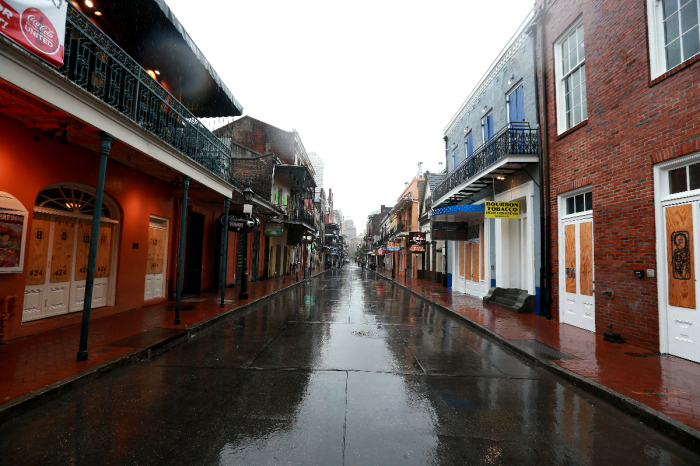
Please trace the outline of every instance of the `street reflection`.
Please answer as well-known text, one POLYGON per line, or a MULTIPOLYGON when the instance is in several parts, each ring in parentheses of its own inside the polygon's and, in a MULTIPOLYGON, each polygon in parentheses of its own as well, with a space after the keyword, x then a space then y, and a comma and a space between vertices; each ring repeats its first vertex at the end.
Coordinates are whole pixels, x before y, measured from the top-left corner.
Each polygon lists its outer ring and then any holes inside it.
POLYGON ((409 464, 639 464, 662 465, 700 464, 700 458, 604 404, 530 366, 429 303, 366 270, 354 267, 328 272, 257 305, 147 363, 128 366, 0 426, 0 464, 192 464, 215 465, 258 464, 345 464, 350 465, 409 464))

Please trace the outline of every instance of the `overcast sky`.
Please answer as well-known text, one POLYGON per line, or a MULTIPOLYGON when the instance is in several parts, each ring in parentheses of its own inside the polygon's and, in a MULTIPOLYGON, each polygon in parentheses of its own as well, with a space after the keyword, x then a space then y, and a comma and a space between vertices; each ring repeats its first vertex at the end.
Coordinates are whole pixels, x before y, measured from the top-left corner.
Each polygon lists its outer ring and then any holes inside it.
POLYGON ((420 2, 379 0, 354 2, 287 0, 244 1, 232 0, 165 0, 244 109, 244 114, 286 130, 297 129, 308 152, 315 151, 324 159, 324 188, 335 192, 335 207, 354 220, 359 234, 369 213, 384 204, 393 206, 407 182, 417 173, 417 162, 424 162, 424 170, 437 171, 439 162, 444 162, 443 130, 533 6, 533 0, 465 0, 420 2))

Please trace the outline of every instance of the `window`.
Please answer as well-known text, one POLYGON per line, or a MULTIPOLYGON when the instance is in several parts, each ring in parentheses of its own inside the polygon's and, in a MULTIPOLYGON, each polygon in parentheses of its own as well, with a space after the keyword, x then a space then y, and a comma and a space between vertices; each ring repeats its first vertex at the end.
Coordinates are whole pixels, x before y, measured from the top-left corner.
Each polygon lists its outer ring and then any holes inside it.
POLYGON ((453 151, 453 169, 457 167, 459 163, 459 149, 457 148, 456 147, 453 151))
POLYGON ((566 215, 575 214, 592 210, 592 192, 588 192, 566 198, 566 215))
POLYGON ((507 110, 509 123, 519 123, 525 121, 524 93, 524 89, 522 85, 520 85, 507 96, 507 110))
POLYGON ((488 142, 494 135, 493 118, 493 114, 492 112, 482 118, 482 125, 483 137, 484 143, 488 142))
POLYGON ((469 158, 472 156, 473 152, 473 141, 472 132, 470 131, 465 137, 465 143, 466 157, 469 158))
POLYGON ((651 69, 652 78, 656 78, 665 72, 684 62, 690 58, 700 53, 700 29, 699 24, 700 0, 648 0, 648 15, 649 21, 651 69))
POLYGON ((579 23, 572 28, 556 43, 555 50, 557 84, 557 103, 558 129, 560 134, 587 119, 586 79, 585 64, 585 49, 583 25, 579 23))
POLYGON ((700 189, 700 163, 695 163, 693 164, 673 169, 668 172, 669 178, 669 194, 674 194, 692 190, 700 189))

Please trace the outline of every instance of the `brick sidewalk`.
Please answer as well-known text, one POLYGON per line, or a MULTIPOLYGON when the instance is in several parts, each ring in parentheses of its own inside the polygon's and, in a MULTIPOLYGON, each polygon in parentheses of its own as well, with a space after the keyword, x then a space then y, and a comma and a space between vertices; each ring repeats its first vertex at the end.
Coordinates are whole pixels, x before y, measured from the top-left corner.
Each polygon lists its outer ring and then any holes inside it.
MULTIPOLYGON (((0 406, 15 398, 67 378, 112 359, 134 351, 134 348, 106 346, 114 342, 153 328, 179 328, 184 330, 207 319, 298 283, 291 275, 280 278, 248 283, 249 300, 238 301, 240 286, 226 289, 226 308, 220 308, 220 293, 205 293, 183 299, 183 309, 188 305, 194 308, 181 311, 181 326, 173 325, 175 311, 167 309, 175 302, 162 303, 108 316, 91 321, 88 347, 90 360, 76 363, 80 331, 79 324, 12 341, 0 346, 0 406)), ((313 270, 312 276, 324 272, 320 270, 313 270)))
MULTIPOLYGON (((484 305, 482 300, 447 289, 438 284, 419 279, 410 279, 406 281, 402 278, 398 283, 428 299, 453 310, 470 320, 479 324, 508 340, 537 340, 579 358, 575 359, 554 361, 558 365, 644 404, 679 421, 696 430, 700 430, 700 364, 672 356, 655 354, 628 344, 615 344, 604 341, 603 337, 579 328, 542 318, 533 314, 517 314, 494 306, 484 305)), ((378 269, 376 272, 390 279, 392 272, 378 269)))

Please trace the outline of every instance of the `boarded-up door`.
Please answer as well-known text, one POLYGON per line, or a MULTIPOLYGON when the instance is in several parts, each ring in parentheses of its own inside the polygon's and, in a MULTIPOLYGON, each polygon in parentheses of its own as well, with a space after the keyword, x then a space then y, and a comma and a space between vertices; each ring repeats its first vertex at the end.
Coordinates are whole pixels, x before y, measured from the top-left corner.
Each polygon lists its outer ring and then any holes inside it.
POLYGON ((591 331, 595 331, 594 271, 593 228, 592 217, 586 216, 563 223, 560 245, 564 252, 564 266, 560 268, 560 283, 562 283, 562 321, 569 324, 591 331))
POLYGON ((27 244, 28 255, 27 274, 23 314, 23 321, 39 319, 46 302, 47 282, 47 276, 49 272, 49 252, 51 228, 52 224, 50 215, 36 213, 33 218, 31 235, 28 239, 27 244))
POLYGON ((144 298, 146 300, 161 298, 165 296, 165 282, 164 278, 165 274, 166 247, 168 232, 168 224, 167 220, 152 216, 151 217, 149 226, 146 267, 146 278, 144 298))
POLYGON ((669 353, 700 363, 700 313, 697 308, 697 252, 695 246, 698 239, 698 216, 700 212, 700 203, 695 202, 678 205, 669 205, 664 208, 665 226, 665 247, 667 298, 666 304, 669 353))

